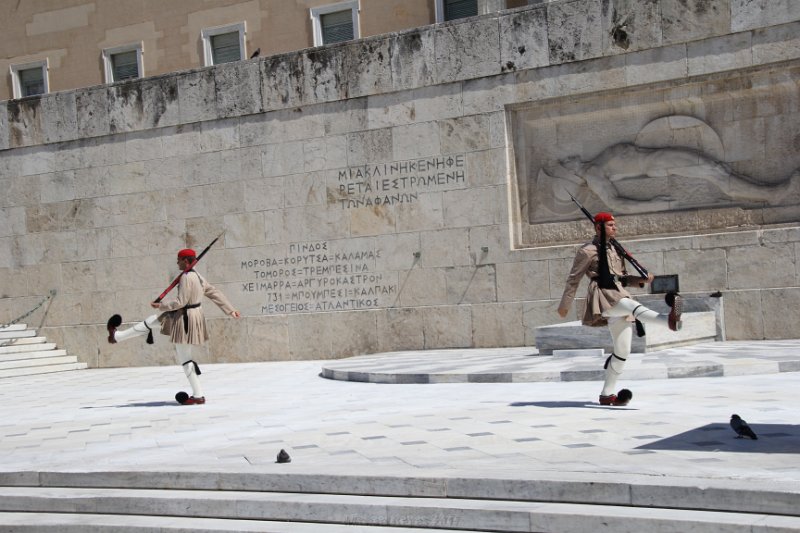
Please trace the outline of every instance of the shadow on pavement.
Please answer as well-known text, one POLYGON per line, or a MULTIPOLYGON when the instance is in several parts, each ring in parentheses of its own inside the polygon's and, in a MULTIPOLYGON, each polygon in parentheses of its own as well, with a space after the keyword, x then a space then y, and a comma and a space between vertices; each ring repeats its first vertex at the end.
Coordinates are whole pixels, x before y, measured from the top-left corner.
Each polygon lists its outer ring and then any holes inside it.
POLYGON ((585 408, 611 410, 636 410, 635 408, 624 406, 613 406, 601 405, 595 402, 577 401, 541 401, 537 402, 514 402, 509 405, 513 407, 520 407, 531 406, 547 408, 585 408))
POLYGON ((112 408, 139 407, 157 407, 168 406, 183 407, 175 401, 155 401, 153 402, 138 402, 126 404, 115 405, 93 406, 86 406, 80 408, 82 409, 112 408))
POLYGON ((759 438, 755 440, 743 438, 738 438, 728 423, 713 423, 690 430, 686 432, 641 446, 636 449, 657 450, 707 451, 762 453, 791 453, 800 454, 800 426, 787 424, 749 424, 759 438))

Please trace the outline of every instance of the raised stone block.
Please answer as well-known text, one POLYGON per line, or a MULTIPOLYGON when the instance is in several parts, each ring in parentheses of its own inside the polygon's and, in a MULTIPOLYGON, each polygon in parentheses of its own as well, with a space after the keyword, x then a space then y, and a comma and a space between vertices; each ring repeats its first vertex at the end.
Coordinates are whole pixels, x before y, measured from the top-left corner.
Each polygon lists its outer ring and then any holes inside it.
MULTIPOLYGON (((676 332, 670 331, 666 324, 645 323, 646 334, 643 338, 633 335, 631 353, 646 353, 667 348, 720 340, 726 340, 721 298, 701 297, 703 298, 684 298, 683 328, 676 332)), ((601 348, 607 353, 613 352, 613 343, 608 328, 583 326, 579 320, 555 325, 536 328, 536 347, 542 355, 554 354, 555 350, 580 350, 601 348)), ((636 298, 649 308, 661 313, 668 313, 668 308, 663 301, 653 300, 652 295, 636 298)))

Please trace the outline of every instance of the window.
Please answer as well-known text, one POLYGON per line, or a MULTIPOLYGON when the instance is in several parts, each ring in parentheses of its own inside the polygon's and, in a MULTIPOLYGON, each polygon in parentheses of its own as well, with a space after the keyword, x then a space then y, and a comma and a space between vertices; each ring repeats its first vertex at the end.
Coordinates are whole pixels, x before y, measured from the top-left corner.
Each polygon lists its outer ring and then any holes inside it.
POLYGON ((317 46, 351 40, 359 37, 358 4, 358 0, 353 0, 310 9, 314 35, 314 45, 317 46))
POLYGON ((49 91, 48 74, 48 60, 42 60, 25 64, 11 66, 13 98, 20 98, 47 93, 49 91))
POLYGON ((245 58, 245 22, 212 28, 202 30, 202 36, 204 52, 204 60, 205 66, 209 66, 234 61, 238 61, 245 58))
POLYGON ((105 69, 105 75, 106 83, 118 82, 123 80, 143 77, 144 74, 142 64, 142 43, 127 45, 103 50, 103 57, 105 69))
POLYGON ((474 16, 478 15, 478 0, 436 0, 436 18, 437 22, 448 21, 466 17, 474 16))

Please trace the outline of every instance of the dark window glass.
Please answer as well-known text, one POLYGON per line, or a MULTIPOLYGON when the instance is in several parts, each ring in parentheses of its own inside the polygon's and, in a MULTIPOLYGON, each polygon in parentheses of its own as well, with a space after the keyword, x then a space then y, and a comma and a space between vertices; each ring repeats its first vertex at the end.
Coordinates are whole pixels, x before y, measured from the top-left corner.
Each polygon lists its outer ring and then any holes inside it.
POLYGON ((444 17, 444 21, 452 20, 466 17, 475 16, 478 14, 477 0, 444 0, 444 6, 445 10, 444 17))
POLYGON ((352 10, 347 10, 321 15, 320 19, 322 31, 323 44, 327 44, 351 40, 354 38, 354 34, 352 10))
POLYGON ((210 40, 211 44, 213 64, 217 64, 241 60, 241 54, 239 44, 239 31, 211 36, 210 40))
POLYGON ((18 72, 21 93, 22 97, 43 94, 44 92, 44 70, 41 66, 35 68, 20 70, 18 72))
POLYGON ((135 50, 111 55, 111 59, 113 75, 113 81, 118 81, 140 77, 137 58, 137 52, 135 50))

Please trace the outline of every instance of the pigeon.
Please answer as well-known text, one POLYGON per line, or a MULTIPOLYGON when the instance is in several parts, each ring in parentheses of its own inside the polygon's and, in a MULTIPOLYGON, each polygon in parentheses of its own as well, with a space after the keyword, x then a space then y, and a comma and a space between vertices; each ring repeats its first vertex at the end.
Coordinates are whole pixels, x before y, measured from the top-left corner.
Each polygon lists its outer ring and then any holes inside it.
POLYGON ((731 417, 730 424, 732 428, 737 434, 737 438, 741 438, 748 437, 754 440, 759 439, 755 433, 747 423, 746 421, 742 419, 739 415, 733 414, 731 417))
POLYGON ((277 458, 276 462, 279 463, 287 463, 291 462, 291 459, 288 453, 283 449, 281 449, 277 456, 277 458))
POLYGON ((254 51, 250 57, 250 59, 252 59, 258 57, 260 54, 260 47, 254 51))

